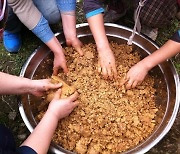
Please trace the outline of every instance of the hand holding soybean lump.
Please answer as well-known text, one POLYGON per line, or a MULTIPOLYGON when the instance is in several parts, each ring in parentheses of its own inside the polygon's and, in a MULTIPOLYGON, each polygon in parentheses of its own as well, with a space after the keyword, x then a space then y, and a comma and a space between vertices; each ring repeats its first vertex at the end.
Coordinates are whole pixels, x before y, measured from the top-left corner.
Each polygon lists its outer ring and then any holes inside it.
MULTIPOLYGON (((70 86, 68 91, 73 92, 75 88, 79 94, 78 100, 79 104, 71 113, 69 116, 59 121, 56 131, 53 137, 53 141, 57 144, 68 150, 81 154, 90 153, 117 153, 126 151, 138 145, 152 133, 157 123, 155 119, 158 108, 155 104, 155 95, 156 89, 154 89, 154 78, 148 75, 146 77, 144 81, 139 85, 132 89, 126 89, 124 85, 120 87, 120 84, 129 69, 141 59, 137 51, 132 51, 132 47, 124 44, 111 43, 111 48, 114 53, 117 66, 117 78, 111 80, 102 78, 101 74, 98 73, 98 58, 96 45, 91 43, 83 46, 82 49, 85 56, 81 56, 71 47, 65 47, 65 54, 67 61, 67 65, 69 70, 67 74, 61 73, 53 77, 53 83, 66 81, 70 86)), ((46 109, 39 109, 39 113, 36 119, 40 120, 46 109)))
MULTIPOLYGON (((51 83, 58 84, 62 84, 61 93, 60 99, 61 98, 65 98, 73 94, 73 92, 74 94, 76 90, 75 87, 71 86, 70 86, 61 79, 60 77, 56 76, 52 76, 51 79, 51 83)), ((48 102, 51 102, 53 99, 55 94, 55 90, 49 90, 47 93, 47 98, 46 98, 48 102)))

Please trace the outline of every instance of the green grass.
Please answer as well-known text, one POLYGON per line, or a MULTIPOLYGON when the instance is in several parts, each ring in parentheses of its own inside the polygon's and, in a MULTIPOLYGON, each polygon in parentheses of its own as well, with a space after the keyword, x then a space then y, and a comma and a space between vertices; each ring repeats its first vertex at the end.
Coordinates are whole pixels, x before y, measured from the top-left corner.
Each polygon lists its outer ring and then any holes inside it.
MULTIPOLYGON (((169 26, 159 29, 159 33, 157 39, 156 38, 156 43, 160 46, 162 46, 166 41, 170 39, 175 32, 179 29, 180 29, 180 22, 176 19, 174 19, 169 26)), ((180 55, 178 55, 178 58, 176 58, 172 57, 172 60, 174 64, 179 75, 180 75, 180 55)))
POLYGON ((2 43, 0 43, 0 61, 1 59, 0 66, 0 71, 15 75, 19 75, 21 69, 26 60, 30 55, 41 43, 32 33, 27 31, 27 30, 23 30, 23 32, 25 31, 26 34, 23 34, 22 37, 23 43, 21 48, 18 54, 11 54, 6 51, 2 43), (27 36, 29 37, 26 37, 27 36))
POLYGON ((156 38, 156 43, 161 46, 162 45, 169 39, 170 39, 175 32, 179 29, 180 29, 180 24, 178 20, 178 19, 175 18, 175 19, 171 21, 170 25, 167 26, 163 28, 159 29, 159 33, 157 39, 156 38))

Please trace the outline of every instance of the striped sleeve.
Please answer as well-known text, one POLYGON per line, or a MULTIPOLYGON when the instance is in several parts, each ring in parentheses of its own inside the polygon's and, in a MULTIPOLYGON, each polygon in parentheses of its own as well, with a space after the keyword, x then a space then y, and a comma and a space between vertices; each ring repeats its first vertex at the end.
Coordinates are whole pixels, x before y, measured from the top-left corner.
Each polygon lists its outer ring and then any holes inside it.
POLYGON ((84 0, 83 8, 86 15, 86 18, 88 18, 101 13, 104 13, 104 10, 102 6, 102 2, 99 0, 84 0))

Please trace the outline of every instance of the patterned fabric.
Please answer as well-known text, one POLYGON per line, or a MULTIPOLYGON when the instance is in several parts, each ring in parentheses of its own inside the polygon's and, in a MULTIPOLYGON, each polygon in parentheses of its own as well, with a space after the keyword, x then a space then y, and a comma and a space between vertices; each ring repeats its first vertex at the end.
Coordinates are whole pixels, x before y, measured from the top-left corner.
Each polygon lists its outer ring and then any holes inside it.
POLYGON ((104 9, 102 8, 98 8, 100 9, 97 9, 86 14, 86 18, 88 18, 101 13, 104 13, 104 9))
POLYGON ((102 8, 102 4, 101 0, 84 0, 83 3, 83 7, 85 14, 87 14, 91 12, 102 8))
POLYGON ((57 2, 58 7, 61 12, 69 12, 77 10, 76 9, 76 0, 56 0, 57 2))
POLYGON ((51 40, 54 36, 54 34, 48 25, 48 22, 42 15, 41 18, 39 22, 35 27, 35 28, 32 29, 32 32, 45 43, 46 43, 51 40))
MULTIPOLYGON (((170 22, 175 16, 177 12, 177 1, 175 0, 147 0, 141 11, 140 16, 140 20, 141 24, 142 24, 153 27, 160 28, 164 26, 169 24, 170 22)), ((136 8, 138 6, 139 0, 134 0, 136 1, 135 4, 136 8)))

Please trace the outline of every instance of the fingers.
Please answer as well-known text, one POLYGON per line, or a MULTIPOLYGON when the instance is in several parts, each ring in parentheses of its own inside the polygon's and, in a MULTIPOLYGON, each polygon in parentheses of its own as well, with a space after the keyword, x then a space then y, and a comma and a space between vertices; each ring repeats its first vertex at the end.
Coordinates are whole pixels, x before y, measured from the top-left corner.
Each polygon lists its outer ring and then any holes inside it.
POLYGON ((98 73, 100 74, 102 70, 101 66, 100 65, 98 61, 98 73))
POLYGON ((108 77, 111 81, 114 77, 115 80, 117 77, 117 72, 116 67, 111 67, 107 68, 105 67, 101 67, 99 63, 98 66, 98 73, 102 74, 101 73, 102 73, 103 76, 106 80, 108 77))
POLYGON ((67 98, 69 99, 69 100, 73 102, 73 101, 77 100, 78 96, 78 92, 76 92, 67 98))
POLYGON ((53 75, 57 75, 58 73, 58 67, 53 67, 53 75))
POLYGON ((74 39, 76 40, 72 42, 73 41, 67 40, 66 41, 67 46, 73 46, 75 49, 80 55, 81 56, 85 55, 84 54, 81 48, 83 46, 82 42, 78 39, 74 39))
POLYGON ((105 79, 109 78, 108 77, 107 69, 104 67, 102 69, 102 74, 105 79))
POLYGON ((127 82, 126 87, 126 89, 131 89, 132 86, 134 82, 135 81, 131 79, 127 82))
POLYGON ((61 95, 61 89, 58 89, 55 94, 53 100, 57 100, 60 99, 61 95))
POLYGON ((113 75, 116 80, 117 78, 117 72, 116 67, 112 67, 113 75))
POLYGON ((126 77, 120 82, 120 86, 124 85, 126 83, 128 83, 126 82, 130 79, 126 77))
POLYGON ((72 108, 74 109, 77 105, 78 107, 79 101, 75 101, 72 103, 72 108))
POLYGON ((82 43, 80 42, 79 44, 75 45, 72 46, 75 48, 75 49, 80 55, 81 56, 85 55, 84 54, 81 48, 82 47, 82 43))
POLYGON ((68 69, 66 65, 61 68, 63 68, 63 72, 67 74, 68 73, 68 69))
MULTIPOLYGON (((53 75, 58 75, 59 67, 53 67, 53 75)), ((65 64, 62 68, 64 73, 67 73, 68 71, 68 69, 66 65, 65 64)))
POLYGON ((125 85, 126 89, 136 88, 135 87, 140 84, 141 84, 142 81, 138 81, 130 78, 131 77, 124 77, 126 78, 122 80, 120 84, 121 87, 122 85, 127 84, 125 85))
POLYGON ((113 74, 111 69, 107 69, 107 73, 110 80, 114 79, 113 78, 113 74))
POLYGON ((134 88, 138 85, 138 82, 136 81, 134 81, 131 87, 134 88))
POLYGON ((47 83, 48 83, 46 87, 46 91, 50 89, 56 89, 62 87, 62 83, 55 84, 51 83, 51 80, 49 79, 45 79, 47 83))

